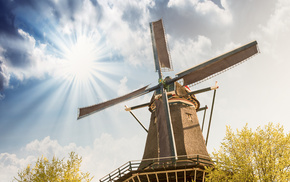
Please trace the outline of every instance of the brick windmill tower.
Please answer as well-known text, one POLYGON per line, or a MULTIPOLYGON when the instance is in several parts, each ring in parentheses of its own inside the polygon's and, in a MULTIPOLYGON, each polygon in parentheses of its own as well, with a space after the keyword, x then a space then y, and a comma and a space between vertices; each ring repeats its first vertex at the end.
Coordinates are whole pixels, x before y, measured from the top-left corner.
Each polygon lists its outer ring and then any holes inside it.
MULTIPOLYGON (((196 98, 194 94, 199 91, 191 91, 185 86, 199 82, 209 77, 226 70, 258 53, 257 42, 254 41, 236 49, 186 70, 179 73, 173 78, 168 77, 164 78, 162 72, 166 70, 172 70, 171 61, 168 52, 162 20, 150 23, 151 36, 156 70, 159 76, 158 85, 149 88, 146 86, 126 95, 101 103, 79 109, 79 119, 119 103, 154 91, 151 102, 125 109, 128 111, 142 107, 148 106, 151 113, 149 129, 145 129, 148 133, 142 161, 130 161, 106 176, 100 180, 101 182, 110 181, 126 181, 130 182, 143 181, 157 182, 174 181, 204 181, 205 173, 205 166, 210 166, 212 163, 206 148, 206 143, 203 136, 196 113, 200 107, 200 103, 196 98), (183 84, 178 83, 179 80, 183 80, 183 84)), ((215 89, 218 87, 211 87, 210 89, 215 89)))

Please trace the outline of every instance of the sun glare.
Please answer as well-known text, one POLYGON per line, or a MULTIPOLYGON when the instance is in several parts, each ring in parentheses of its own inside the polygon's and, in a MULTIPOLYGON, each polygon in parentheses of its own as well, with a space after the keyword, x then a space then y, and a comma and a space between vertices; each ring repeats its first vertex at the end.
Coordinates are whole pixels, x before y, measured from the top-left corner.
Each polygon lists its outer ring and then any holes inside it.
POLYGON ((54 73, 54 78, 62 84, 67 91, 66 92, 72 95, 77 100, 70 100, 70 102, 76 101, 78 106, 84 106, 90 103, 90 104, 98 98, 106 98, 107 94, 104 88, 109 88, 113 89, 114 81, 110 76, 118 75, 121 65, 117 63, 111 61, 112 55, 108 48, 106 46, 100 34, 92 32, 81 35, 77 33, 73 35, 70 35, 62 39, 62 41, 58 42, 60 55, 57 61, 57 66, 54 73))
POLYGON ((97 46, 95 42, 91 39, 90 38, 85 36, 80 36, 82 37, 78 37, 77 41, 69 47, 69 48, 65 53, 65 63, 66 63, 64 67, 65 73, 65 77, 69 79, 75 79, 80 81, 84 81, 88 79, 92 75, 95 70, 97 62, 98 55, 97 46))

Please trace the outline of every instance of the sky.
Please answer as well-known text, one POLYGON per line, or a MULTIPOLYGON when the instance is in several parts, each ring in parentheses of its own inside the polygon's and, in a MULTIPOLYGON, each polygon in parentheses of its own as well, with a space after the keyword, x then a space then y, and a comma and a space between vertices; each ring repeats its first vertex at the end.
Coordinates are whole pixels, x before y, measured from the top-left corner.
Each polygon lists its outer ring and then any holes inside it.
MULTIPOLYGON (((146 133, 130 114, 124 110, 124 105, 132 106, 150 101, 152 93, 117 105, 77 121, 78 108, 95 104, 126 94, 148 84, 152 86, 157 84, 158 74, 155 73, 149 23, 162 18, 174 71, 163 74, 173 77, 177 73, 257 39, 260 53, 242 64, 197 85, 190 86, 191 91, 211 86, 217 81, 220 88, 217 91, 207 149, 210 153, 218 149, 225 135, 226 126, 230 126, 234 129, 240 129, 247 124, 253 130, 270 122, 283 125, 286 133, 290 131, 290 113, 288 109, 290 86, 289 80, 290 74, 289 48, 290 34, 290 0, 284 0, 167 0, 154 1, 150 0, 137 1, 127 0, 117 1, 109 0, 0 0, 0 181, 11 181, 18 171, 33 163, 42 155, 51 158, 55 156, 60 158, 68 157, 69 152, 74 151, 83 158, 81 169, 90 173, 97 180, 130 160, 141 160, 146 140, 146 133)), ((207 128, 213 92, 208 92, 196 95, 202 106, 208 105, 205 128, 207 128)), ((146 107, 133 112, 145 126, 149 126, 150 113, 146 107)), ((203 112, 198 113, 200 123, 203 118, 203 112)))

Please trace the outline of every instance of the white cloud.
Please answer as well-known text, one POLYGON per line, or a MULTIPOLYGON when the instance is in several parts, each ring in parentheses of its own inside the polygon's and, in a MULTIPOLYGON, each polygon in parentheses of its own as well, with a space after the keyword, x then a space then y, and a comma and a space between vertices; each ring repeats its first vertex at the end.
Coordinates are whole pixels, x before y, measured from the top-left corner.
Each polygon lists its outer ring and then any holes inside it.
POLYGON ((52 74, 57 66, 57 62, 59 59, 52 55, 48 54, 46 49, 47 45, 45 44, 37 43, 34 37, 29 34, 21 29, 17 30, 24 40, 23 41, 10 39, 5 40, 7 45, 10 52, 12 47, 15 51, 19 51, 23 53, 23 55, 17 57, 13 56, 7 57, 3 56, 3 53, 8 51, 3 48, 0 54, 1 58, 3 58, 4 62, 3 66, 5 66, 4 68, 7 76, 14 75, 17 79, 21 80, 32 78, 36 78, 41 79, 47 74, 52 74))
POLYGON ((98 25, 99 21, 101 15, 100 14, 102 10, 97 8, 98 7, 94 6, 90 0, 83 0, 85 1, 80 1, 76 3, 74 11, 71 11, 69 7, 67 7, 69 3, 68 2, 62 3, 56 3, 55 5, 60 13, 61 14, 60 18, 56 17, 58 22, 56 27, 58 31, 64 34, 65 35, 74 36, 74 34, 79 35, 86 34, 90 34, 91 31, 94 30, 98 29, 98 25))
POLYGON ((5 97, 5 95, 4 94, 0 94, 0 101, 4 99, 5 97))
POLYGON ((210 0, 201 1, 197 0, 190 0, 192 1, 184 0, 170 0, 168 4, 169 9, 170 8, 176 8, 179 13, 182 14, 189 16, 187 15, 192 15, 196 13, 198 17, 200 15, 207 18, 209 23, 219 25, 221 24, 226 25, 232 23, 232 15, 228 9, 227 6, 226 2, 223 2, 223 7, 227 7, 224 9, 222 9, 218 7, 215 3, 210 0))
POLYGON ((241 44, 237 44, 233 42, 228 42, 223 46, 225 47, 223 47, 216 52, 216 56, 218 56, 226 53, 227 52, 228 52, 241 46, 242 46, 241 44))
POLYGON ((290 1, 284 0, 279 0, 275 6, 275 10, 268 21, 265 25, 260 25, 259 27, 260 29, 252 34, 252 37, 256 36, 260 39, 261 45, 262 46, 261 50, 273 58, 273 60, 280 62, 283 61, 288 61, 288 56, 289 58, 288 52, 284 50, 286 49, 284 48, 289 47, 289 43, 290 37, 289 30, 290 32, 290 1))
POLYGON ((24 169, 28 164, 36 162, 36 158, 33 156, 28 156, 25 158, 19 158, 14 154, 5 153, 1 153, 0 156, 0 177, 1 181, 12 181, 12 180, 17 174, 20 169, 24 169))
POLYGON ((198 36, 196 40, 189 39, 185 40, 180 39, 176 40, 172 43, 173 47, 171 50, 171 55, 173 60, 174 66, 174 68, 179 71, 193 66, 206 60, 211 53, 212 52, 211 48, 212 44, 210 39, 204 36, 198 36))
POLYGON ((168 3, 168 7, 172 7, 177 6, 175 7, 183 8, 188 7, 188 5, 194 6, 195 5, 200 1, 198 0, 194 0, 190 1, 186 0, 170 0, 168 3))
POLYGON ((112 171, 119 167, 123 164, 131 160, 141 159, 138 154, 142 153, 143 144, 138 137, 126 138, 122 138, 114 139, 111 135, 107 134, 103 134, 100 138, 95 139, 93 146, 80 147, 73 143, 63 146, 59 144, 57 140, 52 140, 49 136, 44 138, 43 140, 35 140, 27 144, 21 151, 21 155, 12 154, 8 153, 0 153, 0 177, 1 181, 10 181, 16 176, 18 171, 23 169, 29 164, 33 165, 36 161, 38 157, 44 156, 50 159, 55 156, 61 159, 65 157, 67 159, 68 155, 71 151, 75 151, 78 155, 82 157, 83 161, 81 167, 81 171, 88 172, 93 176, 95 181, 112 171))
MULTIPOLYGON (((0 91, 5 88, 8 87, 10 79, 10 75, 8 71, 7 66, 5 64, 5 59, 3 55, 5 51, 0 45, 0 91)), ((0 94, 0 100, 4 98, 4 96, 0 94)))
POLYGON ((201 2, 196 5, 196 10, 197 12, 202 14, 203 15, 207 15, 211 21, 212 24, 219 24, 221 23, 225 25, 232 23, 233 19, 233 18, 230 12, 226 9, 222 9, 220 8, 210 0, 206 0, 208 1, 201 2))
POLYGON ((106 39, 107 45, 110 45, 114 51, 119 51, 124 58, 124 62, 135 65, 144 65, 151 61, 147 61, 152 57, 151 42, 148 22, 150 16, 148 8, 152 6, 152 1, 124 1, 120 2, 112 1, 99 1, 100 4, 103 10, 102 20, 99 25, 103 32, 106 39))
POLYGON ((120 83, 118 87, 118 96, 121 96, 126 94, 130 92, 130 91, 127 86, 127 82, 128 80, 126 76, 124 77, 120 80, 120 83))
POLYGON ((40 79, 47 75, 52 75, 56 72, 58 73, 57 69, 63 62, 62 57, 72 44, 81 36, 87 36, 99 44, 101 40, 103 45, 98 45, 100 50, 109 57, 109 52, 114 55, 119 55, 120 62, 124 58, 125 63, 131 64, 137 66, 150 64, 150 66, 153 64, 151 60, 152 56, 152 52, 150 35, 148 23, 150 15, 148 8, 154 6, 154 2, 150 0, 138 2, 128 1, 117 2, 113 1, 99 1, 96 6, 89 0, 85 0, 79 3, 73 2, 72 4, 67 1, 58 1, 47 3, 38 2, 35 6, 40 10, 32 10, 30 6, 17 7, 18 13, 29 9, 32 13, 39 13, 40 17, 36 21, 48 19, 47 30, 40 29, 37 31, 45 31, 45 40, 40 40, 29 33, 21 29, 17 30, 19 34, 24 40, 15 40, 7 39, 2 43, 9 43, 9 47, 14 49, 17 52, 21 51, 26 58, 22 57, 17 60, 10 60, 11 64, 7 65, 8 73, 11 74, 21 81, 31 78, 36 78, 40 79))

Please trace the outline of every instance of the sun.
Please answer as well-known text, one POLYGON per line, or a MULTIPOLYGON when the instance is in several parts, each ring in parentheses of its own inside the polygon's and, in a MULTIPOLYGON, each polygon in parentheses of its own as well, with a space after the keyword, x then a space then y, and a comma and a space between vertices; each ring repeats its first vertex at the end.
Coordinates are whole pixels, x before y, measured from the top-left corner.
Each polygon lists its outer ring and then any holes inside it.
POLYGON ((89 79, 91 75, 93 75, 97 68, 97 60, 99 56, 98 53, 98 48, 93 38, 85 36, 79 36, 75 42, 75 43, 71 44, 69 47, 65 52, 64 57, 64 62, 65 64, 63 65, 64 71, 64 75, 66 78, 70 80, 85 81, 89 79))

